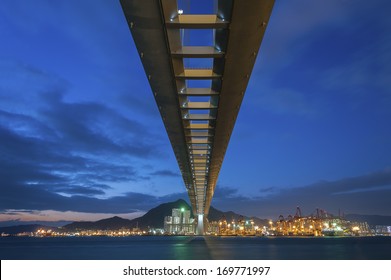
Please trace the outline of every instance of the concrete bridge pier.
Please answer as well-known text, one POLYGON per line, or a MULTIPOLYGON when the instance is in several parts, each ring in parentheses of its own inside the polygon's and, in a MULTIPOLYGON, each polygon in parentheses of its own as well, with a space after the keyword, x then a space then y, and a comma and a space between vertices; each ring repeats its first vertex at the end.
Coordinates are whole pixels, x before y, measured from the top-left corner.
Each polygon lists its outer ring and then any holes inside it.
POLYGON ((196 234, 199 235, 203 235, 205 234, 204 227, 204 215, 202 214, 198 214, 198 221, 196 234))

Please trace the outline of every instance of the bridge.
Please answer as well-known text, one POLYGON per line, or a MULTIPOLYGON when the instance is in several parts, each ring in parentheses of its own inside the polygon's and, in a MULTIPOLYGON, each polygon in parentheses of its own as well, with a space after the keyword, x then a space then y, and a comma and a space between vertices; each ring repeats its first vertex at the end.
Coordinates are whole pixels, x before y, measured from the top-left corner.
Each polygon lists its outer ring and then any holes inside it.
MULTIPOLYGON (((209 0, 215 5, 213 13, 194 14, 178 7, 177 0, 121 0, 121 4, 152 91, 177 160, 192 207, 194 216, 198 218, 197 234, 204 234, 204 227, 220 170, 241 104, 260 46, 275 0, 213 0, 209 0), (210 41, 204 40, 210 36, 210 41)), ((193 5, 198 5, 195 0, 193 5)))

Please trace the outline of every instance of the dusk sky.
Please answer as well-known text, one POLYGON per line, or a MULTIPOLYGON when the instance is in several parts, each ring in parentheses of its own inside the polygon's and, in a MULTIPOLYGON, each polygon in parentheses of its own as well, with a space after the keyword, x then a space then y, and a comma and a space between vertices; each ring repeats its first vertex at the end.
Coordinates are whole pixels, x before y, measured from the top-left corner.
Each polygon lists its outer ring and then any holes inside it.
MULTIPOLYGON (((138 216, 161 203, 183 198, 188 200, 178 166, 120 4, 118 0, 92 1, 1 0, 0 8, 0 226, 22 221, 94 220, 115 215, 130 218, 138 216)), ((280 215, 294 214, 297 205, 301 206, 303 214, 311 214, 318 208, 337 214, 339 209, 346 213, 391 215, 391 1, 385 0, 277 0, 248 86, 222 167, 212 205, 221 210, 231 210, 242 214, 275 219, 280 215)))

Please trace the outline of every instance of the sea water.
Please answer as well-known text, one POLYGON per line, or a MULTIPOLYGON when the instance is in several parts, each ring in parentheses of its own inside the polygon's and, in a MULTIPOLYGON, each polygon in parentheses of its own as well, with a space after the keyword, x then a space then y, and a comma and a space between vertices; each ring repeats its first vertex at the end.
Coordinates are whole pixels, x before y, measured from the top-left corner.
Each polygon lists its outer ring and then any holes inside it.
POLYGON ((362 259, 366 260, 377 259, 391 259, 391 237, 239 237, 163 236, 111 237, 48 237, 44 238, 26 237, 0 237, 0 260, 81 260, 85 259, 96 260, 126 260, 130 259, 147 260, 176 259, 180 260, 231 259, 297 260, 337 260, 342 259, 349 260, 362 259))

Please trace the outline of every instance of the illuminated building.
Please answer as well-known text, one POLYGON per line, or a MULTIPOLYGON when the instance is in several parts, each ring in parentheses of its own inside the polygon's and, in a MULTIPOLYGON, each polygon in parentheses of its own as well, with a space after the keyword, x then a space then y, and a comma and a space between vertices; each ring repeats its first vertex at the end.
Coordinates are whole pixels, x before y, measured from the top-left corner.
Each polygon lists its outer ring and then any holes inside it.
POLYGON ((376 235, 380 235, 391 236, 391 226, 380 225, 376 225, 375 227, 375 231, 376 235))
POLYGON ((172 216, 166 216, 164 219, 164 231, 169 234, 194 234, 195 229, 194 228, 194 219, 190 218, 190 210, 187 210, 183 208, 179 209, 180 208, 175 208, 173 209, 172 210, 172 216))

